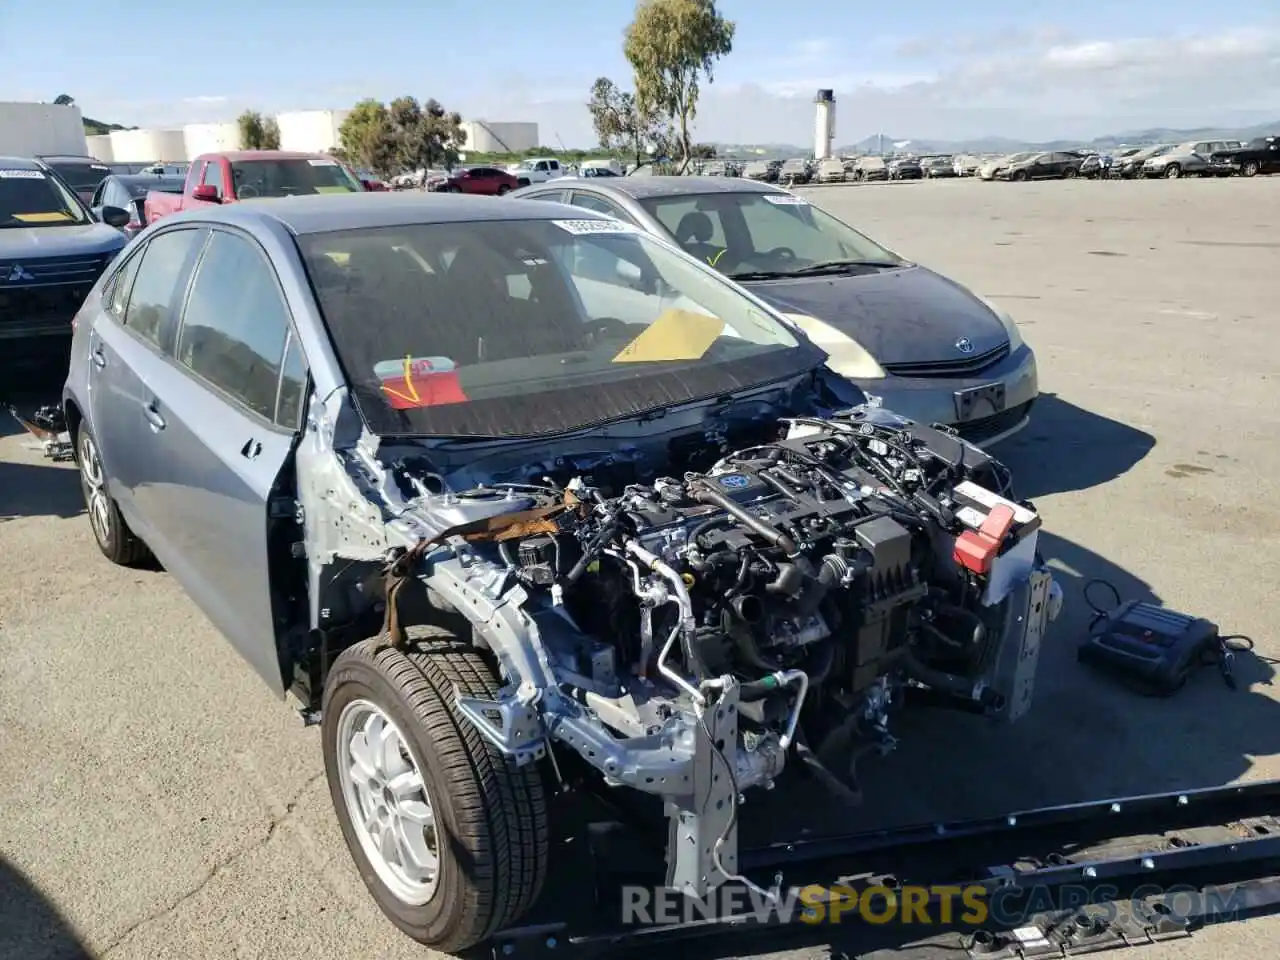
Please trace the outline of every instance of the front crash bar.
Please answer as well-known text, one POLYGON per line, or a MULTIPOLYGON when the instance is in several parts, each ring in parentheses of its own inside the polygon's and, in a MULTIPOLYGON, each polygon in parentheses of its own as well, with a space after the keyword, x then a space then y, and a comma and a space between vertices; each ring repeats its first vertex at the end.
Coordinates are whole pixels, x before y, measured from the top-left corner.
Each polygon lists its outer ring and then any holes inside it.
MULTIPOLYGON (((1280 910, 1280 779, 1222 787, 1118 798, 1019 811, 997 817, 916 825, 741 850, 741 864, 746 874, 858 858, 856 879, 839 880, 842 889, 862 892, 870 888, 980 886, 992 901, 1014 904, 1049 896, 1053 909, 1024 912, 1015 926, 994 922, 951 933, 971 959, 1058 957, 1186 935, 1204 924, 1280 910), (1169 887, 1210 892, 1173 910, 1169 887), (1108 852, 1082 855, 1073 851, 1103 845, 1108 852)), ((605 955, 751 930, 763 935, 836 930, 806 924, 801 909, 699 917, 686 922, 623 927, 612 917, 595 926, 580 921, 543 923, 499 932, 490 943, 494 958, 571 951, 577 956, 605 955)), ((841 936, 884 936, 886 928, 844 923, 841 936)), ((911 957, 898 943, 894 956, 911 957)), ((752 951, 765 949, 753 939, 752 951)))

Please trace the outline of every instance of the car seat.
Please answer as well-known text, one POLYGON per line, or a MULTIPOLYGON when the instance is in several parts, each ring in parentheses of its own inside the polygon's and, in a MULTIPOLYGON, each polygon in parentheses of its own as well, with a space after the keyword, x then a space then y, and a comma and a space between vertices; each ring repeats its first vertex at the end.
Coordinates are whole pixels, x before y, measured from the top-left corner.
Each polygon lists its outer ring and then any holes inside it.
POLYGON ((675 240, 689 254, 705 262, 710 261, 723 251, 710 242, 714 232, 714 226, 709 216, 703 211, 691 211, 682 217, 675 233, 675 240))

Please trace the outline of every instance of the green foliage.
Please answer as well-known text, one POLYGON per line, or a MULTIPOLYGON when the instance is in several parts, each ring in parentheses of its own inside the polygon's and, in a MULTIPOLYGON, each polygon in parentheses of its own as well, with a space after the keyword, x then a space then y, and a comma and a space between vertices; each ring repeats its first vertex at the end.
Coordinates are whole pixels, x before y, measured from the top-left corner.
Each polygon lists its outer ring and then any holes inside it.
POLYGON ((712 83, 714 62, 731 52, 736 25, 721 16, 714 0, 643 0, 625 34, 624 52, 634 71, 637 107, 643 115, 658 115, 674 126, 680 173, 684 171, 693 157, 690 126, 696 114, 701 78, 712 83))
POLYGON ((344 120, 339 130, 339 136, 341 147, 348 159, 356 165, 369 169, 382 176, 388 176, 397 171, 397 161, 389 112, 384 104, 374 99, 365 99, 356 104, 344 120))
POLYGON ((660 118, 651 111, 645 112, 640 109, 635 94, 621 89, 609 78, 599 77, 592 86, 590 99, 587 104, 598 140, 603 150, 624 155, 638 165, 646 160, 650 152, 665 152, 670 139, 660 118))
POLYGON ((350 162, 373 171, 382 176, 389 176, 401 170, 442 166, 450 168, 457 163, 459 151, 466 142, 460 114, 448 112, 433 98, 420 105, 414 97, 399 97, 389 105, 370 99, 359 102, 344 121, 339 132, 342 150, 350 162))
POLYGON ((457 162, 460 149, 465 145, 466 137, 460 114, 448 111, 433 98, 420 105, 414 97, 399 97, 391 103, 388 110, 397 158, 402 168, 413 169, 439 167, 452 168, 457 162))
POLYGON ((53 104, 60 106, 67 106, 75 104, 75 100, 71 96, 64 93, 59 95, 54 99, 53 104))
POLYGON ((269 117, 263 120, 263 126, 262 149, 271 150, 279 150, 281 147, 281 136, 279 126, 275 117, 269 117))
POLYGON ((264 120, 262 114, 256 111, 247 110, 237 118, 240 149, 245 150, 256 150, 279 149, 279 131, 274 120, 264 120), (274 134, 274 144, 268 143, 268 124, 274 134))

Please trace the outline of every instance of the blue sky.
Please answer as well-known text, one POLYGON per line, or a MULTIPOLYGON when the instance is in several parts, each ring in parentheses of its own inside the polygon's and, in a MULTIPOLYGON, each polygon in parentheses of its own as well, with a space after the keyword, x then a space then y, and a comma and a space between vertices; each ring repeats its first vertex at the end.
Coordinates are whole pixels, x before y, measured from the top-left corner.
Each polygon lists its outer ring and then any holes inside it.
MULTIPOLYGON (((843 144, 877 132, 899 137, 1091 136, 1154 125, 1189 126, 1280 121, 1280 13, 1271 3, 1207 4, 1200 0, 1021 0, 1017 3, 927 0, 880 4, 721 0, 721 11, 738 24, 735 47, 704 92, 696 133, 708 140, 809 142, 813 91, 821 85, 837 91, 837 140, 843 144)), ((605 74, 625 83, 630 74, 621 53, 621 33, 633 11, 629 0, 580 4, 518 0, 341 3, 330 0, 221 0, 212 7, 128 0, 118 8, 81 0, 61 0, 57 24, 106 27, 81 38, 57 27, 39 4, 0 4, 0 99, 48 99, 70 92, 89 116, 145 127, 232 118, 247 106, 265 111, 344 107, 363 97, 434 96, 450 108, 491 121, 536 120, 545 144, 587 145, 593 139, 583 102, 593 78, 605 74)))

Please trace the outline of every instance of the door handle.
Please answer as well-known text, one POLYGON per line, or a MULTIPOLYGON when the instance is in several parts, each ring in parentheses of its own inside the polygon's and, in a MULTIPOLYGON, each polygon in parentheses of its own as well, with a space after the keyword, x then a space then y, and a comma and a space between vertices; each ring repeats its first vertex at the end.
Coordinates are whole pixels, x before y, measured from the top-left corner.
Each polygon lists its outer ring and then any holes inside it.
POLYGON ((262 453, 262 444, 255 439, 251 438, 244 445, 240 450, 241 456, 249 460, 254 460, 262 453))
POLYGON ((91 360, 95 367, 102 370, 106 365, 106 359, 105 355, 100 347, 95 347, 91 352, 91 360))
POLYGON ((143 409, 144 415, 154 433, 165 429, 166 423, 160 413, 156 402, 153 400, 144 405, 143 409))

